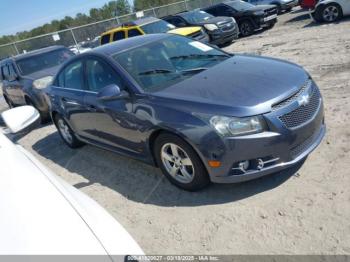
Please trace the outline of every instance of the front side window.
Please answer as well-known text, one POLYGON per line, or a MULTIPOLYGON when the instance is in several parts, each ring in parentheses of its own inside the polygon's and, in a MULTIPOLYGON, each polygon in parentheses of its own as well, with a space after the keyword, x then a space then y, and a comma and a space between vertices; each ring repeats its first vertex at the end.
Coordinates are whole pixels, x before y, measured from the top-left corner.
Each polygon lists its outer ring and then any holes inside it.
POLYGON ((156 92, 166 88, 178 82, 182 81, 215 65, 230 57, 230 55, 199 42, 181 36, 173 35, 152 43, 131 49, 115 55, 113 57, 135 80, 145 92, 156 92))
POLYGON ((158 21, 141 26, 141 29, 147 34, 163 33, 167 33, 170 30, 175 29, 175 26, 165 21, 161 20, 159 21, 158 21))
POLYGON ((17 60, 16 62, 18 67, 22 74, 23 75, 27 75, 40 71, 57 66, 63 63, 73 56, 75 54, 74 53, 67 49, 58 49, 60 50, 56 50, 39 54, 25 58, 17 60))
POLYGON ((123 31, 118 31, 114 33, 113 37, 113 41, 116 41, 120 40, 125 39, 125 32, 123 31))
POLYGON ((182 14, 182 17, 187 21, 192 24, 195 24, 207 21, 209 19, 213 18, 213 16, 203 11, 192 11, 194 12, 190 12, 182 14))
POLYGON ((73 89, 82 90, 83 88, 82 74, 83 72, 83 65, 81 61, 76 61, 78 62, 74 62, 66 67, 64 71, 64 79, 59 78, 59 80, 60 84, 62 80, 63 80, 63 84, 62 86, 66 88, 73 89))
POLYGON ((88 59, 86 62, 86 71, 87 79, 89 90, 93 91, 98 92, 105 87, 109 85, 114 84, 121 88, 122 88, 122 83, 121 79, 117 73, 110 66, 103 62, 99 60, 92 59, 88 59))

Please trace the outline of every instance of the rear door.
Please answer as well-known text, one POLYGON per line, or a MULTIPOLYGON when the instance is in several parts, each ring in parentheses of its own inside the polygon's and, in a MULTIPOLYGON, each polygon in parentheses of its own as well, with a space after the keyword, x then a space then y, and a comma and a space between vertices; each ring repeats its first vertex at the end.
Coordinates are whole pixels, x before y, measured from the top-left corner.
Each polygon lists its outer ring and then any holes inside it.
POLYGON ((82 135, 82 131, 86 123, 84 123, 83 118, 87 111, 84 105, 85 88, 85 84, 83 76, 84 64, 83 60, 76 60, 66 66, 59 74, 56 81, 52 87, 53 92, 50 94, 52 102, 56 104, 56 108, 60 108, 62 110, 61 113, 65 118, 68 122, 73 130, 80 135, 82 135))

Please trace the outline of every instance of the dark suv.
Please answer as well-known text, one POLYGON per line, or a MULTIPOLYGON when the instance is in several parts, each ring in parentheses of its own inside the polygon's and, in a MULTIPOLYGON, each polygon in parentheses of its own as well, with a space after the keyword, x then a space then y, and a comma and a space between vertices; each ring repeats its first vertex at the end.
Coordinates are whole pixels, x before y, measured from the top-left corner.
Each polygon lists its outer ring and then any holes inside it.
POLYGON ((164 17, 162 19, 172 24, 177 27, 200 26, 206 31, 210 38, 210 43, 218 45, 229 43, 238 38, 238 32, 239 34, 238 26, 234 18, 230 17, 216 17, 204 11, 198 10, 194 10, 164 17))
POLYGON ((248 36, 252 34, 257 30, 263 28, 272 28, 277 21, 277 10, 276 6, 272 5, 264 5, 254 6, 252 4, 237 0, 235 1, 231 1, 214 5, 202 10, 215 16, 226 16, 233 17, 237 22, 239 26, 241 36, 248 36))
POLYGON ((43 90, 47 85, 51 83, 52 77, 57 71, 60 65, 75 54, 65 47, 61 46, 53 46, 22 54, 0 61, 0 78, 2 81, 2 88, 4 99, 11 108, 18 105, 33 105, 40 113, 43 121, 49 117, 48 107, 43 90))

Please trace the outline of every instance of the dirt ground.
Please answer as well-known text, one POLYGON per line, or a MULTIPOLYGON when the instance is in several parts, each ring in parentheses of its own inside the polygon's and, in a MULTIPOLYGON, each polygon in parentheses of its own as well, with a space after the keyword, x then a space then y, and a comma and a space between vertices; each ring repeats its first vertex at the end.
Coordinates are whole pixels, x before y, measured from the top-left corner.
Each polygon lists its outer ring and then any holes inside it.
POLYGON ((278 24, 272 29, 238 41, 225 49, 234 52, 244 52, 276 57, 297 63, 305 67, 317 82, 324 97, 328 132, 323 142, 298 171, 292 170, 242 184, 222 185, 213 185, 201 192, 192 193, 181 191, 170 184, 157 169, 139 162, 90 146, 86 146, 78 150, 72 150, 65 146, 52 125, 48 125, 32 132, 18 141, 61 177, 93 198, 105 208, 130 232, 147 254, 350 254, 350 121, 350 19, 346 19, 336 24, 328 25, 315 25, 305 12, 296 9, 292 13, 281 15, 278 24))

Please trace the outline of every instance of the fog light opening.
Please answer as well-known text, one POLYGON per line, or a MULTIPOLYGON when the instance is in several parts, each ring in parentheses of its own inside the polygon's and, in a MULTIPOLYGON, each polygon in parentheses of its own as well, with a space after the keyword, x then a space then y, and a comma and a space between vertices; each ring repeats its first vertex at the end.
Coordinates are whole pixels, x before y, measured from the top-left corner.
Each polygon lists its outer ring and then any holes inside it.
POLYGON ((249 167, 249 162, 250 161, 247 160, 239 162, 238 167, 241 171, 245 173, 248 169, 249 167))

